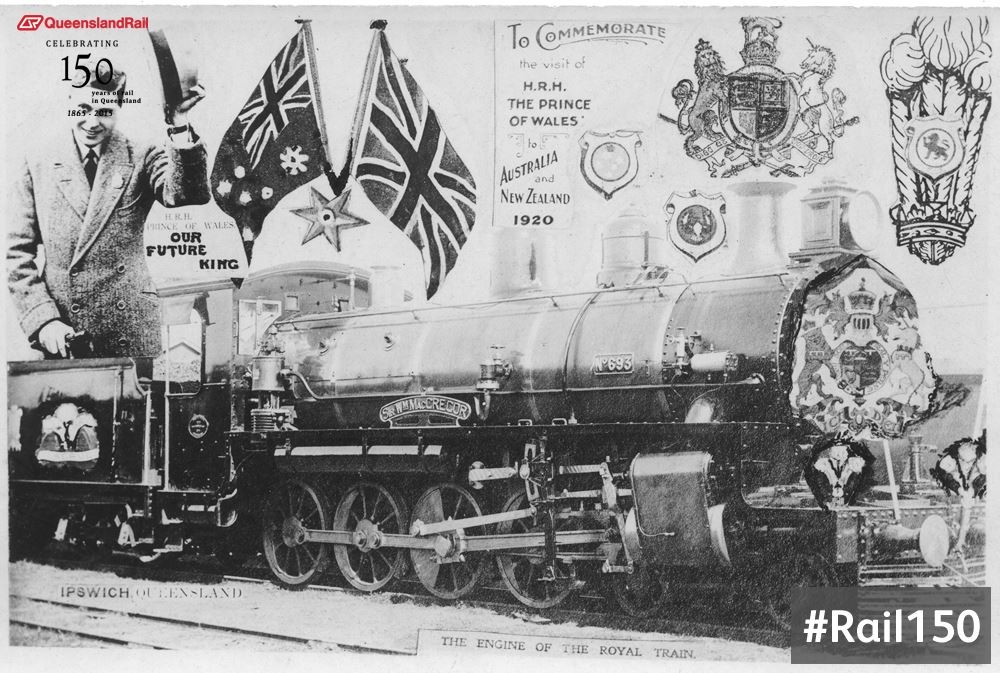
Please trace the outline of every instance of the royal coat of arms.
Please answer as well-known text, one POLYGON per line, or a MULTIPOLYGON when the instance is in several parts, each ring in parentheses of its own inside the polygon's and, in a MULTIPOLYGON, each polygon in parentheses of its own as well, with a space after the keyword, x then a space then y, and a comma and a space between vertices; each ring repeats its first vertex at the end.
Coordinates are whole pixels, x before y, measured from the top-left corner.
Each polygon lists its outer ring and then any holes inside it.
POLYGON ((638 160, 637 151, 642 142, 638 131, 619 130, 611 133, 587 132, 580 138, 581 156, 580 168, 585 181, 594 189, 603 195, 606 200, 611 198, 613 194, 630 183, 638 175, 638 160))
POLYGON ((793 382, 790 398, 792 406, 824 433, 876 437, 900 437, 906 426, 928 410, 935 387, 935 377, 919 333, 916 306, 912 296, 888 274, 883 275, 874 268, 858 267, 845 276, 840 276, 815 288, 807 295, 801 328, 796 340, 793 382))
POLYGON ((694 65, 697 83, 685 78, 672 87, 671 96, 678 111, 677 120, 661 111, 661 117, 676 124, 685 137, 684 148, 689 157, 706 162, 712 177, 730 177, 752 167, 767 166, 772 176, 799 177, 811 173, 817 165, 828 163, 832 159, 835 140, 843 135, 845 127, 856 124, 859 118, 844 119, 843 104, 847 98, 840 89, 827 90, 827 85, 835 70, 835 56, 829 48, 809 43, 809 51, 800 65, 802 73, 787 73, 777 67, 777 31, 782 25, 778 19, 762 17, 744 17, 741 21, 745 34, 745 45, 740 53, 745 66, 727 75, 721 55, 705 40, 698 40, 694 65))
POLYGON ((697 190, 684 194, 673 193, 664 205, 664 211, 666 215, 669 240, 677 249, 696 262, 720 247, 726 239, 727 232, 724 218, 726 206, 725 201, 721 194, 705 194, 697 190))

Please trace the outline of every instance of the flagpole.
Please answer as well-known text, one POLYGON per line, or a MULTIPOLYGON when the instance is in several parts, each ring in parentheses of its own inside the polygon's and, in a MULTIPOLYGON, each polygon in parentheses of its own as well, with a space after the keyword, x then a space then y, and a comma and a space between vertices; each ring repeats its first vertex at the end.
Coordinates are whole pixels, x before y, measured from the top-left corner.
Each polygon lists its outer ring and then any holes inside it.
MULTIPOLYGON (((359 139, 370 92, 379 46, 380 37, 387 25, 387 21, 379 19, 371 22, 370 28, 374 31, 367 59, 365 71, 359 95, 352 127, 351 138, 347 151, 350 162, 349 170, 352 175, 361 152, 352 150, 358 150, 359 139)), ((349 167, 345 165, 345 170, 349 167)))
POLYGON ((313 37, 311 29, 311 19, 296 19, 296 23, 300 23, 305 42, 306 62, 309 71, 314 100, 314 109, 321 142, 324 151, 326 164, 332 168, 332 164, 325 121, 325 117, 323 113, 313 37))

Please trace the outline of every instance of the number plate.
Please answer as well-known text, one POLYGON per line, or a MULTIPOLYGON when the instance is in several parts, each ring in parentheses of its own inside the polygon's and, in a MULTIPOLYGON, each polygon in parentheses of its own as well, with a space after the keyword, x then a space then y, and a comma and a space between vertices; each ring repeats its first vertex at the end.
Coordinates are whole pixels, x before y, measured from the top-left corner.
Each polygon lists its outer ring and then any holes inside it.
POLYGON ((601 375, 624 374, 631 374, 634 370, 634 354, 630 353, 620 353, 618 354, 603 354, 595 355, 592 369, 594 374, 601 375))

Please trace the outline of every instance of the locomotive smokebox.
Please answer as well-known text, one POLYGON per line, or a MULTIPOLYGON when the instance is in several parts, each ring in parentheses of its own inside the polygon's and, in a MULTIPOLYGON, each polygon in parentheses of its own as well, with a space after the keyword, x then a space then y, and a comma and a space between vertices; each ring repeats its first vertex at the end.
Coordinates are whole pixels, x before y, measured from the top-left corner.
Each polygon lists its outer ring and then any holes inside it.
POLYGON ((726 271, 727 275, 740 275, 782 269, 789 264, 781 244, 780 231, 784 196, 794 189, 793 185, 781 182, 746 182, 733 185, 730 189, 735 198, 731 200, 728 209, 734 223, 735 245, 731 246, 734 251, 730 267, 726 271))

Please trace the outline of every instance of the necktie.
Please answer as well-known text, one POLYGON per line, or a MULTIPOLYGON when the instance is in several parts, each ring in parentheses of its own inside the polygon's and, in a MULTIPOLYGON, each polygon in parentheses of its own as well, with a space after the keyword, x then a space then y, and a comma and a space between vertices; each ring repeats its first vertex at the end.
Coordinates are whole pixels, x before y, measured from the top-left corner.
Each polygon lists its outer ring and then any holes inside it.
POLYGON ((96 153, 92 150, 89 150, 84 162, 84 168, 87 179, 90 186, 93 187, 94 181, 96 175, 98 160, 96 153))

